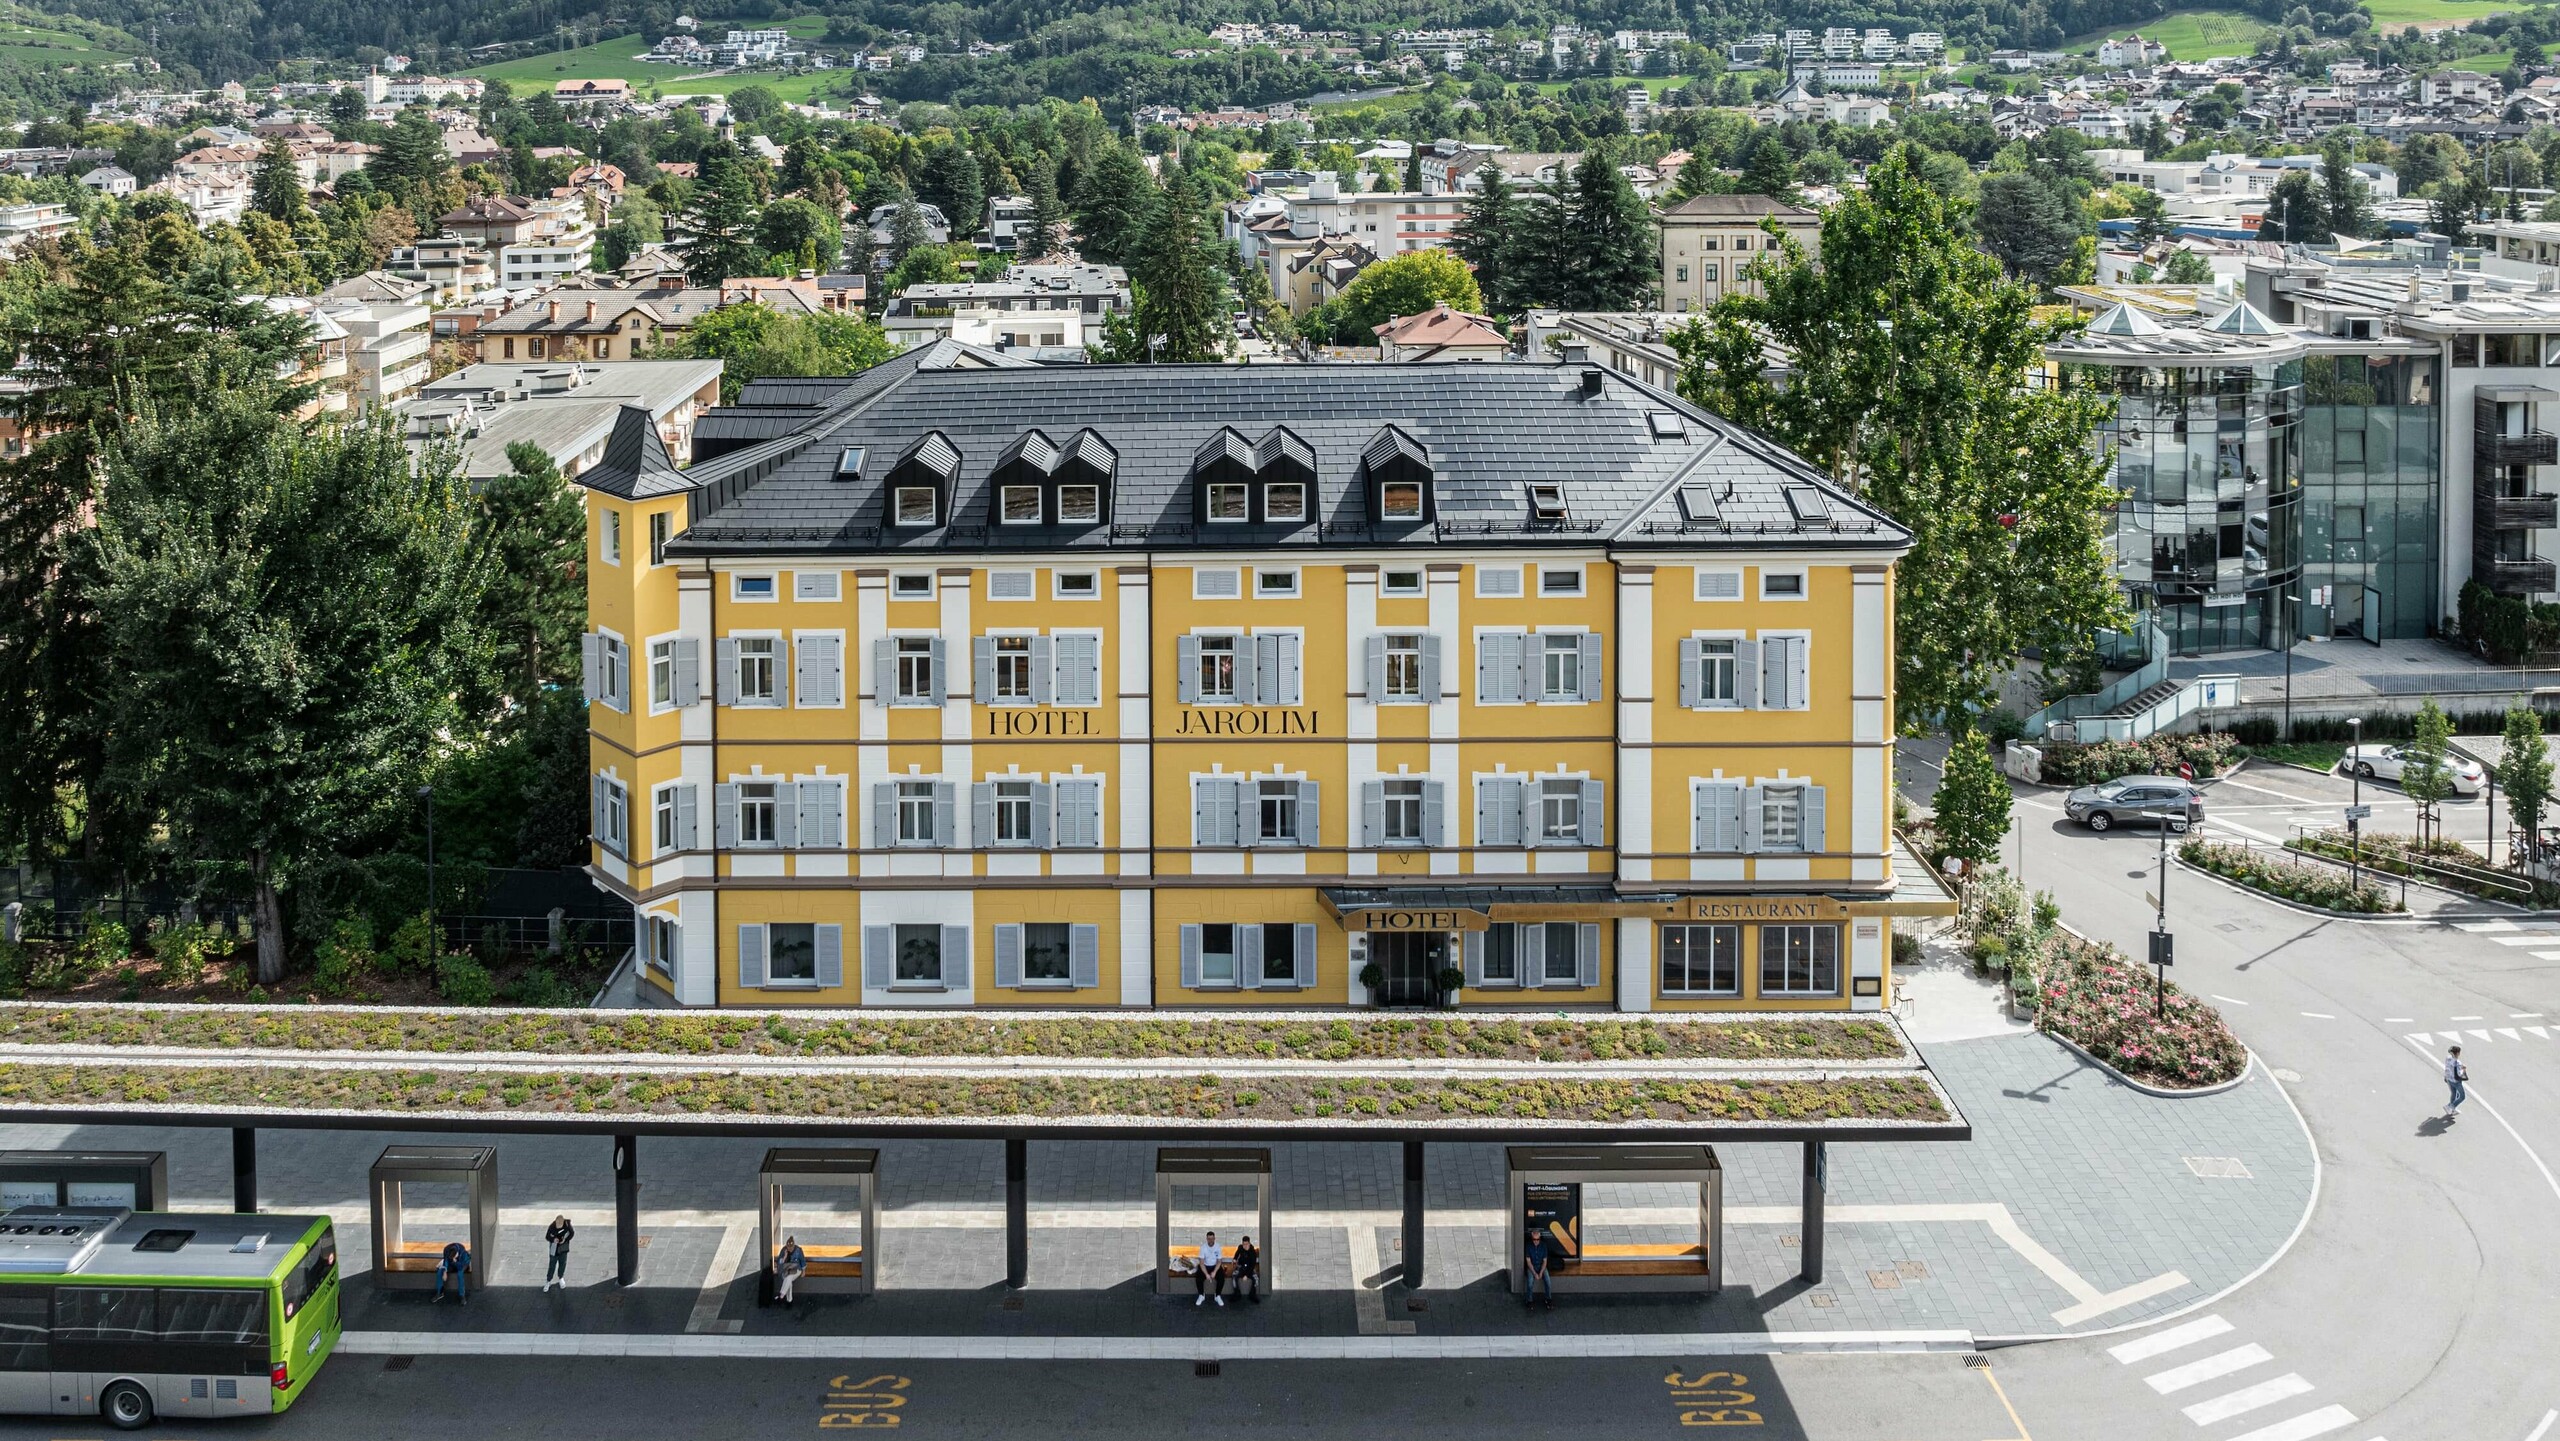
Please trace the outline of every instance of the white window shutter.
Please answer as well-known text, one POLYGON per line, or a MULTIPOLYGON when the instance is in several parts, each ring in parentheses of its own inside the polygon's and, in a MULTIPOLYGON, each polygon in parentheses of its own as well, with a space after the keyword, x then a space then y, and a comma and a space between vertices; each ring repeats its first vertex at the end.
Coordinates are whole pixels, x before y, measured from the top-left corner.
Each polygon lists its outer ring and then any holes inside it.
POLYGON ((1384 794, 1382 781, 1370 780, 1361 783, 1362 830, 1360 843, 1366 848, 1377 848, 1382 844, 1384 836, 1384 794))
POLYGON ((1242 923, 1234 927, 1237 982, 1240 989, 1260 989, 1264 972, 1263 925, 1255 923, 1242 923))
POLYGON ((1532 692, 1530 673, 1530 637, 1524 633, 1507 636, 1508 665, 1506 674, 1509 700, 1526 703, 1532 692))
POLYGON ((737 641, 727 636, 715 639, 715 703, 722 706, 733 706, 737 703, 741 680, 741 668, 737 641))
POLYGON ((1179 958, 1178 985, 1183 989, 1198 989, 1200 984, 1201 956, 1201 926, 1187 923, 1179 927, 1179 958))
POLYGON ((844 819, 845 782, 831 780, 804 784, 804 794, 814 790, 820 798, 819 814, 820 834, 814 838, 804 835, 804 844, 835 848, 845 847, 846 841, 844 819))
POLYGON ((1735 642, 1735 668, 1738 704, 1745 709, 1758 708, 1761 704, 1760 694, 1761 648, 1759 641, 1746 639, 1735 642))
POLYGON ((797 844, 808 847, 820 847, 829 844, 824 838, 825 828, 823 814, 825 799, 834 792, 834 783, 822 781, 800 782, 794 789, 796 793, 796 808, 797 844))
POLYGON ((1485 943, 1485 932, 1471 931, 1462 934, 1462 967, 1464 974, 1464 987, 1473 988, 1482 986, 1485 943))
POLYGON ((1789 708, 1804 709, 1809 707, 1809 640, 1798 636, 1789 641, 1790 673, 1789 708))
POLYGON ((1046 850, 1051 847, 1053 835, 1054 787, 1046 782, 1033 782, 1031 789, 1031 844, 1035 849, 1046 850))
POLYGON ((1422 844, 1427 847, 1437 847, 1445 844, 1446 787, 1444 782, 1434 779, 1425 779, 1422 784, 1422 844))
POLYGON ((1585 847, 1599 847, 1606 844, 1605 802, 1606 784, 1598 780, 1585 780, 1581 786, 1578 842, 1585 847))
POLYGON ((1316 984, 1318 939, 1316 926, 1311 923, 1299 923, 1294 927, 1292 984, 1299 989, 1312 989, 1316 984))
POLYGON ((1800 822, 1801 849, 1809 853, 1819 853, 1827 850, 1825 788, 1818 786, 1806 786, 1802 792, 1802 806, 1800 822))
POLYGON ((987 848, 995 844, 995 785, 990 782, 978 782, 970 784, 971 811, 971 847, 981 849, 987 848))
POLYGON ((1098 636, 1082 635, 1062 639, 1059 664, 1060 705, 1098 706, 1101 699, 1100 653, 1101 643, 1098 636))
POLYGON ((820 681, 822 692, 819 703, 828 706, 840 705, 843 701, 842 642, 839 637, 824 637, 819 639, 820 681))
POLYGON ((992 637, 980 636, 972 639, 972 660, 973 698, 978 705, 996 704, 995 671, 996 640, 992 637))
POLYGON ((1533 848, 1543 844, 1543 785, 1533 777, 1518 777, 1511 780, 1512 793, 1517 802, 1514 810, 1516 830, 1512 838, 1513 843, 1533 848))
POLYGON ((1051 705, 1055 696, 1053 646, 1051 638, 1044 636, 1030 637, 1031 702, 1036 705, 1051 705))
POLYGON ((723 784, 715 786, 715 848, 722 850, 734 849, 738 842, 740 799, 739 787, 734 784, 723 784))
POLYGON ((840 988, 844 983, 842 949, 842 927, 836 924, 820 924, 815 928, 817 984, 822 988, 840 988))
POLYGON ((1093 847, 1100 844, 1100 782, 1089 778, 1067 778, 1057 783, 1057 844, 1062 847, 1093 847))
POLYGON ((1420 697, 1424 704, 1436 703, 1443 697, 1442 642, 1438 635, 1426 634, 1420 638, 1420 697))
POLYGON ((791 849, 800 845, 799 786, 795 783, 783 782, 776 784, 774 805, 775 843, 779 848, 791 849))
POLYGON ((1606 693, 1603 674, 1605 638, 1597 633, 1586 632, 1579 639, 1578 671, 1579 699, 1585 702, 1597 702, 1605 699, 1606 693))
POLYGON ((938 847, 949 849, 955 844, 955 813, 956 787, 954 783, 946 781, 933 782, 933 801, 935 821, 934 844, 938 847))
POLYGON ((1366 697, 1373 705, 1386 702, 1386 638, 1383 634, 1368 636, 1364 648, 1364 676, 1366 697))
POLYGON ((1503 662, 1500 652, 1501 637, 1497 635, 1480 635, 1477 642, 1477 673, 1476 700, 1479 705, 1495 703, 1501 698, 1502 689, 1497 680, 1503 662))
POLYGON ((1234 642, 1234 699, 1236 704, 1249 706, 1261 703, 1262 692, 1263 648, 1258 637, 1237 636, 1234 642))
POLYGON ((1761 786, 1740 787, 1739 804, 1738 851, 1748 854, 1760 852, 1762 846, 1762 818, 1763 792, 1761 786))
POLYGON ((801 705, 821 705, 822 689, 818 681, 816 669, 817 659, 815 639, 806 637, 797 639, 794 645, 794 681, 795 703, 801 705))
POLYGON ((1312 780, 1299 782, 1297 788, 1297 820, 1296 843, 1302 847, 1314 847, 1320 845, 1321 783, 1312 780))
POLYGON ((928 640, 928 654, 930 677, 929 701, 937 706, 947 703, 950 685, 946 639, 936 635, 928 640))
POLYGON ((898 844, 895 782, 874 783, 872 791, 873 834, 871 840, 872 847, 885 850, 898 844))
POLYGON ((873 662, 873 696, 876 704, 885 707, 894 703, 896 696, 895 659, 895 639, 890 637, 879 637, 872 642, 873 662))
POLYGON ((871 989, 886 989, 894 984, 894 931, 891 926, 874 926, 862 927, 862 974, 865 987, 871 989))
POLYGON ((605 790, 607 783, 602 775, 593 775, 590 784, 590 837, 600 843, 605 840, 605 790))
POLYGON ((674 795, 676 826, 675 842, 678 849, 690 851, 698 848, 697 788, 689 783, 677 786, 674 795))
POLYGON ((767 958, 766 926, 759 924, 746 924, 738 927, 738 959, 740 983, 743 988, 762 988, 765 983, 767 958))
POLYGON ((1597 923, 1585 922, 1578 926, 1579 985, 1587 990, 1600 984, 1600 954, 1601 950, 1600 927, 1597 923))
POLYGON ((1194 813, 1191 843, 1195 846, 1214 845, 1215 828, 1212 821, 1213 811, 1212 800, 1214 785, 1210 778, 1195 776, 1193 782, 1194 813))
POLYGON ((1017 924, 1001 924, 993 927, 993 985, 1000 990, 1020 987, 1024 928, 1017 924))
POLYGON ((1681 638, 1678 646, 1679 706, 1693 710, 1703 704, 1703 696, 1701 684, 1702 642, 1695 638, 1681 638))
POLYGON ((1196 635, 1177 636, 1177 666, 1176 685, 1178 702, 1186 704, 1195 703, 1198 699, 1198 684, 1200 641, 1196 635))
POLYGON ((1303 687, 1301 651, 1301 638, 1294 634, 1286 634, 1273 638, 1278 642, 1279 662, 1279 693, 1269 699, 1281 705, 1294 706, 1303 704, 1303 687))
POLYGON ((604 695, 604 678, 603 637, 593 632, 581 634, 582 693, 589 706, 597 703, 604 695))
POLYGON ((1070 925, 1070 984, 1077 989, 1094 989, 1099 987, 1099 926, 1088 924, 1070 925))
POLYGON ((691 637, 678 637, 672 645, 673 704, 678 707, 688 707, 698 703, 701 697, 699 639, 691 637))
POLYGON ((941 928, 941 964, 942 984, 946 990, 964 990, 972 988, 971 931, 968 926, 947 925, 941 928))

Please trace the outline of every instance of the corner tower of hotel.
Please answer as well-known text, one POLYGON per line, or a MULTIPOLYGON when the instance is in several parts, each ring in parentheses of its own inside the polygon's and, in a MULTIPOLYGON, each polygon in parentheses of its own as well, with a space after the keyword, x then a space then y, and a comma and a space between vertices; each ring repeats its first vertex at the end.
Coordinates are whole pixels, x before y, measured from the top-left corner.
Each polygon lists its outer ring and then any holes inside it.
POLYGON ((1467 1009, 1880 1009, 1891 1001, 1891 918, 1943 910, 1943 893, 1893 852, 1893 567, 1909 537, 1772 442, 1594 366, 1041 367, 944 341, 849 379, 758 382, 698 424, 692 468, 673 467, 644 415, 629 415, 603 462, 587 470, 592 618, 586 641, 596 879, 636 907, 643 995, 653 1004, 1160 1007, 1454 1004, 1467 1009))

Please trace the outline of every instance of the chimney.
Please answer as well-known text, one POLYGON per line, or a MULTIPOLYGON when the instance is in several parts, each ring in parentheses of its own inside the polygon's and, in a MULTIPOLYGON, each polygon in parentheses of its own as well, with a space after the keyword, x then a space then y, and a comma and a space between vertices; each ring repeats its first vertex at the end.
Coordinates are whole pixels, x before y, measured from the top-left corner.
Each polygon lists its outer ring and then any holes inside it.
POLYGON ((559 315, 559 302, 555 299, 547 302, 547 313, 546 320, 550 323, 556 323, 559 315))
POLYGON ((1594 398, 1600 395, 1603 389, 1604 379, 1601 369, 1595 365, 1583 370, 1580 380, 1580 392, 1586 398, 1594 398))
POLYGON ((598 303, 590 298, 585 304, 585 318, 587 322, 592 323, 597 319, 598 303))
POLYGON ((1573 341, 1568 341, 1560 347, 1560 359, 1566 364, 1586 363, 1589 358, 1589 349, 1587 344, 1573 341))

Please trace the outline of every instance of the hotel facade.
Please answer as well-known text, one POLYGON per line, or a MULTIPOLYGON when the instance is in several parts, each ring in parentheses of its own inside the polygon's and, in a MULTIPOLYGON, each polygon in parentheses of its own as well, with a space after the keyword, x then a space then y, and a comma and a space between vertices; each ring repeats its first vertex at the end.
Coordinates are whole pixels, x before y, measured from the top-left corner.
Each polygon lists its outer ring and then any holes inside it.
POLYGON ((758 382, 697 425, 693 466, 678 471, 640 416, 588 470, 593 877, 636 908, 643 997, 680 1006, 1142 1007, 1456 1005, 1469 1009, 1878 1009, 1890 1004, 1893 917, 1945 911, 1943 893, 1893 853, 1893 566, 1909 538, 1773 443, 1594 366, 1497 363, 1464 367, 1040 367, 944 341, 850 379, 758 382))

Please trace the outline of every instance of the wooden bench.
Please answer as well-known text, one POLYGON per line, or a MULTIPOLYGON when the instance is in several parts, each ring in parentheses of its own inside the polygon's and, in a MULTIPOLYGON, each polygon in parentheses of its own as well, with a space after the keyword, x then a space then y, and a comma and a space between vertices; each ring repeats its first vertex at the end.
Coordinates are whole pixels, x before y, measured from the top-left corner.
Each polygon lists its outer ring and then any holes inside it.
MULTIPOLYGON (((1168 1247, 1167 1275, 1187 1278, 1195 1274, 1191 1267, 1196 1265, 1200 1249, 1197 1244, 1177 1244, 1168 1247)), ((1221 1262, 1222 1267, 1231 1267, 1231 1262, 1221 1262)))
POLYGON ((1709 1267, 1702 1247, 1695 1243, 1611 1243, 1586 1245, 1580 1257, 1551 1259, 1548 1266, 1552 1275, 1637 1276, 1672 1276, 1704 1273, 1709 1267))
POLYGON ((384 1270, 394 1272, 418 1272, 433 1273, 441 1261, 445 1242, 428 1242, 406 1241, 391 1250, 384 1258, 384 1270))
MULTIPOLYGON (((801 1247, 805 1260, 804 1277, 840 1277, 857 1278, 863 1275, 862 1245, 809 1244, 801 1247)), ((778 1263, 779 1252, 777 1248, 776 1257, 778 1263)))

